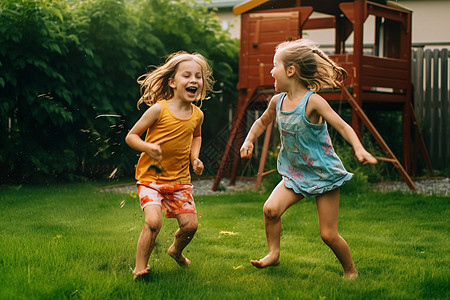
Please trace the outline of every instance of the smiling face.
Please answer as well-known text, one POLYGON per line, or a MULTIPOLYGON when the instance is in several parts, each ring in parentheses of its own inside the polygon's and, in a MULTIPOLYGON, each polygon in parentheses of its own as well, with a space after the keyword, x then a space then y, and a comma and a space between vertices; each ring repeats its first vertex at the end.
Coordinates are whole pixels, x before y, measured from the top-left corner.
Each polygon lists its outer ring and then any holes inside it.
POLYGON ((273 60, 274 66, 270 72, 272 76, 275 80, 274 85, 276 91, 278 92, 282 92, 286 91, 286 84, 288 79, 288 75, 281 60, 279 52, 276 52, 273 60))
POLYGON ((191 103, 195 101, 200 99, 203 87, 203 78, 202 69, 200 65, 192 59, 187 61, 183 61, 178 64, 177 70, 173 78, 169 79, 169 85, 173 90, 174 94, 173 98, 177 99, 191 103))

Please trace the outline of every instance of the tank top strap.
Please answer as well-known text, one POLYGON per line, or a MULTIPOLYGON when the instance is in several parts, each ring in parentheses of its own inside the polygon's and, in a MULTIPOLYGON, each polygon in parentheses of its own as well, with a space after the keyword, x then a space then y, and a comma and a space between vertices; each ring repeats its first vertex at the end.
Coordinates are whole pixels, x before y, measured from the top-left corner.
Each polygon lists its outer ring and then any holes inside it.
POLYGON ((305 105, 306 107, 306 103, 308 102, 310 96, 314 93, 316 92, 309 90, 304 96, 302 100, 302 101, 305 105))
POLYGON ((280 111, 281 105, 286 95, 286 93, 281 93, 278 98, 277 101, 276 107, 276 111, 280 111))
POLYGON ((316 92, 309 90, 304 96, 301 101, 300 104, 301 102, 301 110, 304 114, 306 106, 309 99, 312 94, 316 92))
POLYGON ((159 100, 161 101, 156 102, 160 104, 161 108, 161 110, 166 110, 168 108, 167 101, 165 100, 159 100))

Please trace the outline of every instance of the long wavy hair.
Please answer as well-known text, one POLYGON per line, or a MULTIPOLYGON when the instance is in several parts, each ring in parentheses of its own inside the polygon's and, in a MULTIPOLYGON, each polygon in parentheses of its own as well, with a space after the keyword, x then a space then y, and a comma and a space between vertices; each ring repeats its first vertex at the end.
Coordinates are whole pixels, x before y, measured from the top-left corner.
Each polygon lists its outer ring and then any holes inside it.
POLYGON ((214 83, 214 80, 212 76, 212 70, 204 56, 198 53, 189 53, 185 51, 179 51, 168 56, 164 64, 160 66, 149 66, 154 68, 154 70, 148 73, 141 75, 137 80, 138 84, 140 84, 140 90, 141 96, 137 103, 138 110, 141 103, 144 103, 150 106, 161 100, 166 100, 171 99, 174 95, 174 91, 169 85, 169 80, 174 77, 178 69, 179 63, 186 61, 196 61, 201 67, 202 72, 203 86, 198 98, 196 101, 200 101, 200 107, 208 92, 212 91, 214 83))
POLYGON ((318 91, 326 86, 338 87, 347 77, 347 72, 333 61, 321 50, 320 50, 318 45, 312 41, 307 39, 296 39, 298 40, 287 41, 280 44, 276 47, 276 51, 280 57, 285 69, 290 66, 294 66, 296 71, 295 75, 298 80, 308 88, 314 91, 318 91))

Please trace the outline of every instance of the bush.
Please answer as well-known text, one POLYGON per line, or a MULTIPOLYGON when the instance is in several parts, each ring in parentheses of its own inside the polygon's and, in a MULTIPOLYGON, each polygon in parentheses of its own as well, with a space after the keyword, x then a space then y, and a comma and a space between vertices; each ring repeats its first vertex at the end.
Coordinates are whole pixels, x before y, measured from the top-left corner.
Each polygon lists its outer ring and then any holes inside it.
MULTIPOLYGON (((135 79, 146 71, 147 66, 160 64, 169 53, 180 50, 198 51, 210 59, 217 82, 216 90, 222 89, 226 99, 235 99, 235 87, 237 80, 238 45, 221 27, 216 15, 192 0, 176 2, 167 0, 119 0, 115 1, 105 0, 72 1, 64 0, 5 0, 0 3, 0 141, 2 147, 0 155, 0 181, 5 182, 27 182, 41 180, 107 176, 117 168, 116 176, 133 173, 133 167, 136 162, 136 153, 124 143, 124 136, 142 113, 135 108, 140 91, 135 79)), ((214 124, 216 120, 206 117, 204 128, 208 130, 208 122, 214 124)), ((212 95, 213 100, 219 96, 212 95)))

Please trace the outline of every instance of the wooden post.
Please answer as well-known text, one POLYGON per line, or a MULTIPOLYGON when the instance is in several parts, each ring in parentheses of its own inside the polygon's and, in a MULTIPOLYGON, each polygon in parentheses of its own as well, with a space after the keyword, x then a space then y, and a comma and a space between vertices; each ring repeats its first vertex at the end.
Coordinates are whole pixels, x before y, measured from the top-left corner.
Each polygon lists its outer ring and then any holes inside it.
POLYGON ((249 100, 251 96, 251 93, 247 93, 243 98, 242 103, 238 103, 236 114, 230 133, 225 150, 220 163, 212 188, 213 192, 217 190, 227 158, 229 157, 229 153, 231 149, 237 134, 237 131, 241 123, 247 107, 249 100))
MULTIPOLYGON (((366 0, 355 0, 353 4, 354 10, 353 30, 354 36, 353 43, 354 67, 356 71, 353 88, 353 96, 358 106, 362 107, 362 101, 361 96, 362 92, 361 81, 362 59, 363 51, 363 26, 365 19, 365 10, 366 0)), ((358 117, 358 113, 353 110, 352 113, 352 126, 359 137, 361 130, 360 125, 360 121, 358 117)))

